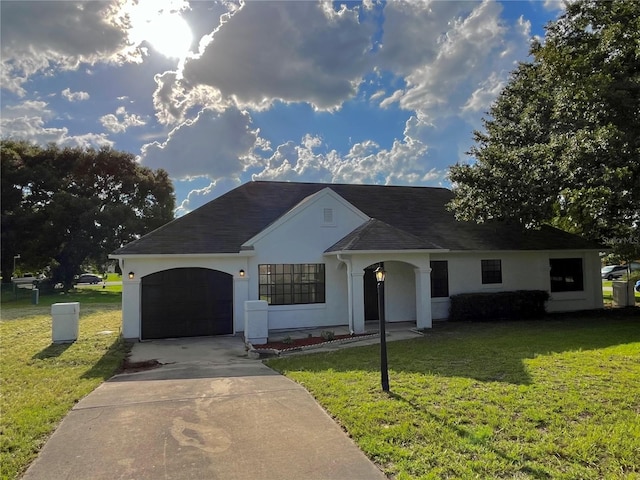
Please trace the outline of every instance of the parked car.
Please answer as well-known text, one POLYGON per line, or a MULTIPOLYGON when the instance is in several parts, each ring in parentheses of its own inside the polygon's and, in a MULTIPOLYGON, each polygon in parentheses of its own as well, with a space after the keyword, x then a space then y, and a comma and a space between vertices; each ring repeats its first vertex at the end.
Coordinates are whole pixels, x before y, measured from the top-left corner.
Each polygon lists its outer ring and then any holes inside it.
POLYGON ((37 278, 31 273, 26 273, 21 277, 12 277, 11 279, 12 283, 17 284, 32 284, 37 278))
POLYGON ((99 276, 95 274, 85 273, 80 275, 79 275, 77 281, 76 279, 76 283, 80 283, 97 284, 103 281, 102 277, 99 276))
POLYGON ((616 279, 622 277, 626 273, 627 269, 627 265, 611 265, 601 268, 601 275, 602 279, 611 280, 616 279))
POLYGON ((20 285, 27 285, 25 284, 31 285, 46 278, 43 274, 37 275, 30 273, 26 273, 21 277, 12 277, 11 280, 13 284, 20 285))
POLYGON ((640 280, 638 280, 635 285, 634 290, 635 288, 635 291, 640 293, 640 280))

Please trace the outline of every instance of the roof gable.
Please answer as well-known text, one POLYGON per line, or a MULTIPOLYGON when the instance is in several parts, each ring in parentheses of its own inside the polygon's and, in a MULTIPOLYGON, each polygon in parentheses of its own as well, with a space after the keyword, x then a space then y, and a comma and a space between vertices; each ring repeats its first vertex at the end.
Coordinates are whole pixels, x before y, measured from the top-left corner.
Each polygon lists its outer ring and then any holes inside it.
POLYGON ((321 190, 306 197, 256 235, 244 242, 242 248, 251 248, 251 246, 270 233, 298 215, 302 215, 310 208, 316 204, 325 200, 329 197, 340 205, 349 210, 362 219, 362 223, 368 221, 369 217, 362 212, 336 193, 330 187, 326 187, 321 190))

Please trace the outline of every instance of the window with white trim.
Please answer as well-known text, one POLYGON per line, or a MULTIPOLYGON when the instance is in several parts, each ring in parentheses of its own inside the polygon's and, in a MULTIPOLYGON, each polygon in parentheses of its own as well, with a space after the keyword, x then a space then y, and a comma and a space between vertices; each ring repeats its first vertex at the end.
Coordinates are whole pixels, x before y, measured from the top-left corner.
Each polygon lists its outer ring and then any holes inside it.
POLYGON ((430 261, 431 273, 431 297, 434 298, 449 297, 448 280, 448 261, 430 261))
POLYGON ((502 284, 502 278, 501 259, 488 259, 486 260, 481 260, 482 284, 502 284))
POLYGON ((285 305, 304 304, 325 303, 325 264, 259 264, 259 300, 265 300, 271 305, 285 305))
POLYGON ((584 291, 584 284, 582 258, 552 258, 550 261, 550 286, 551 292, 580 291, 584 291))

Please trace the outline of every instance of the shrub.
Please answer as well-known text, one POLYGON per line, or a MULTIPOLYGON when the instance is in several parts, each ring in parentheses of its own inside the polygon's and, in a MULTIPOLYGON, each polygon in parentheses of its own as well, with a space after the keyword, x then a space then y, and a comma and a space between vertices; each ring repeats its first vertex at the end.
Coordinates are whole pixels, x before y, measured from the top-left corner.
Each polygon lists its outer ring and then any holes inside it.
POLYGON ((548 292, 540 290, 521 290, 517 291, 483 293, 468 293, 451 296, 449 319, 454 321, 465 320, 485 321, 490 320, 515 320, 539 317, 545 314, 545 303, 550 297, 548 292))
POLYGON ((321 332, 321 337, 326 341, 331 341, 335 339, 335 334, 333 331, 327 330, 321 332))

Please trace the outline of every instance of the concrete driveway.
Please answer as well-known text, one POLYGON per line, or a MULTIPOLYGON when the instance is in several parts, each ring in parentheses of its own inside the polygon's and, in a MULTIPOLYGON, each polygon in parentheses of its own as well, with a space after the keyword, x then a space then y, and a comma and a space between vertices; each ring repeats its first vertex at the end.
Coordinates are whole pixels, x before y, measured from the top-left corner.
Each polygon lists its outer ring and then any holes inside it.
POLYGON ((115 376, 79 402, 65 418, 23 477, 28 480, 73 479, 239 479, 281 480, 286 479, 382 479, 386 478, 302 387, 269 369, 260 362, 246 358, 243 341, 236 337, 165 340, 134 344, 131 361, 156 359, 165 365, 157 369, 115 376))

